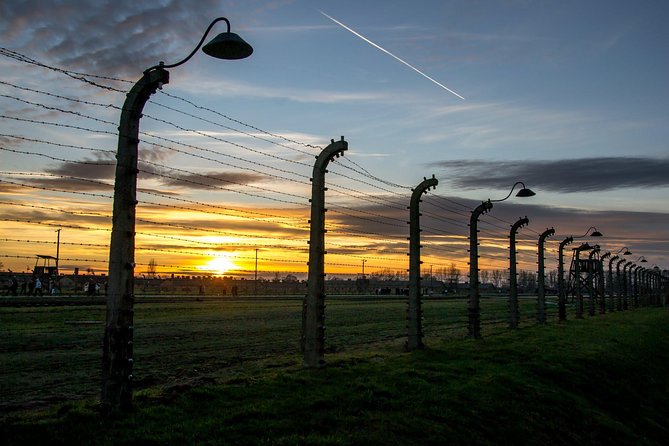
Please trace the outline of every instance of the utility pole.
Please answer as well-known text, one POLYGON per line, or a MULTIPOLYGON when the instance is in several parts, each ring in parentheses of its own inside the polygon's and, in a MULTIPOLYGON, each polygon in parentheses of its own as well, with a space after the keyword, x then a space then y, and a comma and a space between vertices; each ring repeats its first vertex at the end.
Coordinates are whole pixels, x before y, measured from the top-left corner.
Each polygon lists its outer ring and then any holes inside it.
POLYGON ((529 223, 528 217, 522 217, 511 226, 510 235, 510 278, 509 315, 509 328, 513 329, 518 328, 519 322, 519 317, 518 294, 517 283, 516 238, 517 231, 522 227, 529 223))
POLYGON ((566 305, 567 285, 564 278, 564 250, 565 246, 573 242, 573 237, 569 236, 560 242, 558 252, 558 305, 559 321, 566 321, 567 317, 566 310, 566 305))
POLYGON ((365 264, 367 260, 366 259, 362 259, 362 277, 364 280, 365 276, 365 264))
POLYGON ((611 252, 607 252, 602 254, 599 260, 598 266, 599 270, 599 293, 601 298, 600 303, 600 308, 599 310, 600 314, 605 314, 607 305, 606 304, 606 299, 607 295, 606 290, 606 284, 607 278, 605 275, 604 265, 604 261, 611 256, 611 252))
POLYGON ((59 275, 59 253, 60 241, 60 237, 62 229, 59 229, 54 232, 57 232, 57 242, 56 261, 56 275, 59 275))
POLYGON ((470 250, 470 273, 469 275, 470 287, 468 303, 468 337, 475 339, 481 338, 480 303, 480 299, 478 273, 478 219, 482 214, 490 211, 493 207, 491 199, 483 202, 473 210, 470 219, 470 250))
POLYGON ((620 258, 616 263, 616 272, 617 284, 618 292, 616 302, 616 311, 622 311, 626 309, 623 304, 623 297, 625 293, 624 289, 625 285, 625 279, 623 274, 621 274, 621 264, 627 261, 625 258, 620 258))
POLYGON ((433 269, 432 271, 433 265, 430 265, 430 291, 433 292, 433 269))
POLYGON ((547 237, 555 234, 554 228, 549 228, 540 235, 538 242, 538 272, 537 314, 537 322, 540 324, 546 324, 546 312, 545 289, 545 260, 544 256, 545 250, 545 241, 547 237))
POLYGON ((575 289, 574 287, 577 302, 576 311, 576 319, 583 319, 583 311, 584 309, 582 292, 581 287, 581 280, 580 255, 581 251, 588 251, 594 248, 587 243, 585 243, 578 247, 573 248, 574 254, 574 265, 575 289))
POLYGON ((599 260, 594 257, 599 253, 600 249, 599 246, 596 245, 590 253, 588 257, 588 290, 589 294, 588 307, 588 313, 591 317, 595 315, 595 298, 599 288, 597 285, 597 278, 599 274, 599 267, 593 268, 593 265, 599 265, 599 260))
POLYGON ((117 410, 128 411, 132 403, 133 335, 134 305, 134 268, 135 226, 139 127, 142 110, 151 95, 161 86, 169 82, 169 73, 161 68, 145 71, 143 77, 135 84, 127 96, 122 110, 120 122, 115 180, 112 226, 108 277, 109 282, 103 352, 103 379, 101 407, 104 414, 117 410))
POLYGON ((210 56, 220 59, 236 60, 246 58, 252 54, 253 48, 236 34, 230 32, 230 23, 227 18, 220 17, 211 22, 197 46, 185 59, 173 64, 160 63, 145 70, 142 76, 127 94, 121 113, 117 149, 111 238, 109 252, 108 289, 102 363, 101 413, 107 415, 116 412, 128 412, 132 406, 133 374, 134 311, 135 227, 136 217, 139 130, 143 107, 156 90, 169 83, 169 68, 175 68, 185 63, 199 50, 212 27, 221 20, 227 22, 227 32, 221 34, 204 46, 203 51, 210 56))
POLYGON ((342 156, 349 147, 343 136, 340 141, 331 140, 331 144, 326 147, 316 158, 311 179, 312 183, 311 213, 310 226, 308 277, 308 292, 304 299, 303 306, 301 345, 305 367, 311 368, 322 367, 325 363, 324 359, 325 337, 325 276, 324 267, 326 250, 325 249, 325 214, 327 210, 325 206, 325 177, 327 165, 336 157, 342 156))
MULTIPOLYGON (((617 254, 609 257, 608 268, 608 281, 609 289, 608 287, 609 297, 609 311, 616 311, 615 298, 615 289, 613 277, 613 263, 619 259, 619 257, 617 254)), ((617 276, 615 280, 620 280, 617 276)))
POLYGON ((407 350, 412 351, 423 347, 422 336, 421 284, 420 269, 422 262, 420 259, 420 214, 419 206, 421 201, 421 196, 431 188, 436 187, 438 181, 434 176, 429 179, 425 178, 412 192, 409 209, 410 213, 409 230, 410 234, 409 239, 409 286, 407 327, 408 329, 408 337, 406 346, 407 350))
POLYGON ((256 248, 255 251, 255 264, 254 283, 254 293, 257 297, 258 293, 258 266, 258 248, 256 248))

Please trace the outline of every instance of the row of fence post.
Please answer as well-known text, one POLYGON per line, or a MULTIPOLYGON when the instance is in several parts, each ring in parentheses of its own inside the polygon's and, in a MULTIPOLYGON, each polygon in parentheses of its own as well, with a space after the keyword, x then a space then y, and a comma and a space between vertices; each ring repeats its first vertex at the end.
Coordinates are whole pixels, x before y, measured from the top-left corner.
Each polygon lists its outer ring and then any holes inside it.
MULTIPOLYGON (((102 409, 104 413, 120 410, 125 411, 131 406, 132 388, 134 238, 135 221, 138 127, 141 109, 155 89, 169 80, 166 71, 159 68, 145 73, 145 78, 129 93, 127 101, 136 101, 136 105, 123 107, 138 113, 122 114, 119 141, 119 157, 117 165, 112 238, 110 252, 109 293, 103 355, 102 409)), ((326 186, 325 177, 328 164, 349 149, 343 136, 339 142, 332 141, 316 158, 311 179, 312 187, 307 292, 303 302, 301 343, 304 365, 310 368, 322 367, 325 363, 325 253, 326 216, 325 199, 326 186)), ((422 181, 412 192, 409 209, 409 290, 407 314, 407 350, 415 350, 423 347, 421 279, 420 274, 420 205, 422 195, 439 184, 434 176, 422 181)), ((492 209, 492 200, 483 202, 472 211, 469 224, 470 230, 470 288, 467 306, 468 318, 468 338, 481 338, 481 317, 478 260, 478 218, 492 209)), ((509 328, 517 328, 519 324, 518 296, 516 282, 516 235, 518 230, 530 222, 525 216, 513 224, 510 233, 510 267, 509 328)), ((544 279, 544 241, 556 232, 552 227, 541 234, 539 241, 537 320, 539 324, 546 324, 546 311, 544 279)), ((564 281, 563 248, 574 240, 570 237, 560 243, 558 270, 558 294, 559 320, 566 320, 566 287, 564 281)), ((621 260, 615 265, 619 286, 617 310, 628 309, 628 279, 632 283, 631 269, 626 270, 633 262, 627 262, 620 271, 621 260)), ((667 282, 646 274, 647 293, 657 293, 667 282)), ((601 300, 605 299, 603 277, 600 284, 591 284, 589 314, 593 317, 595 289, 599 290, 601 300)), ((576 290, 577 305, 576 318, 583 316, 582 288, 577 283, 576 290)), ((609 266, 610 299, 613 300, 612 263, 619 256, 612 256, 609 266)), ((575 247, 577 277, 579 277, 579 253, 593 247, 575 247)), ((528 188, 524 196, 535 195, 528 188)), ((601 277, 604 270, 600 259, 601 277)), ((640 289, 637 277, 636 290, 640 289)), ((602 312, 606 309, 602 301, 602 312)), ((660 302, 658 296, 653 302, 660 302)))

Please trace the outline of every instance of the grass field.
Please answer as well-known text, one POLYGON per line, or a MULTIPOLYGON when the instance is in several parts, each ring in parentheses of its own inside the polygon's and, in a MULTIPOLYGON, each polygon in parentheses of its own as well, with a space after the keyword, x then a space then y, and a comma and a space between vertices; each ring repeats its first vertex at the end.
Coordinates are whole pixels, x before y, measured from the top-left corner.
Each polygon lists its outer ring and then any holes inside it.
MULTIPOLYGON (((480 340, 433 341, 428 349, 406 354, 391 345, 329 355, 329 366, 318 370, 303 370, 294 355, 287 355, 284 363, 275 359, 260 367, 259 363, 226 380, 144 388, 136 393, 134 412, 122 418, 100 419, 95 399, 66 403, 46 409, 15 412, 1 420, 0 437, 6 445, 45 444, 141 445, 174 444, 335 444, 402 445, 487 444, 632 444, 665 445, 669 434, 666 421, 669 411, 669 313, 666 308, 646 308, 545 326, 528 326, 520 330, 504 330, 480 340)), ((164 312, 154 308, 156 320, 164 312)))
MULTIPOLYGON (((228 379, 284 364, 300 364, 299 345, 302 298, 208 299, 203 301, 171 299, 163 296, 162 301, 136 304, 134 375, 136 388, 163 387, 228 379)), ((0 308, 0 395, 0 413, 76 399, 96 397, 100 389, 101 353, 105 307, 101 305, 80 306, 0 308)), ((328 300, 326 312, 326 350, 328 355, 385 349, 401 351, 406 338, 406 300, 401 298, 355 297, 335 297, 328 300)), ((463 339, 466 333, 467 320, 465 299, 426 299, 423 303, 425 343, 431 345, 445 339, 463 339)), ((483 336, 505 331, 507 316, 507 300, 498 298, 482 300, 483 336)), ((526 325, 534 323, 535 305, 533 299, 523 299, 521 309, 526 325)))

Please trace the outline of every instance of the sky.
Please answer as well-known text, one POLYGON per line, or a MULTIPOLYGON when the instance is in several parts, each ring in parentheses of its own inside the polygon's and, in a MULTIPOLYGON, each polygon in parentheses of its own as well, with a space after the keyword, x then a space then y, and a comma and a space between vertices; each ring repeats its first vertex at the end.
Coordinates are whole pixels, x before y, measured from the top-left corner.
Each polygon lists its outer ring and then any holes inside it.
MULTIPOLYGON (((261 278, 292 273, 302 278, 306 268, 311 168, 320 149, 343 136, 350 149, 328 167, 328 224, 326 271, 330 277, 353 277, 365 265, 367 273, 407 269, 408 205, 412 188, 433 174, 440 184, 422 198, 423 266, 440 270, 453 264, 467 271, 469 212, 484 200, 504 198, 518 180, 537 193, 533 198, 509 198, 480 219, 481 269, 508 268, 508 230, 518 218, 527 216, 531 223, 519 232, 520 268, 535 270, 537 236, 551 226, 557 231, 547 244, 547 267, 554 268, 558 242, 570 235, 581 237, 595 226, 605 237, 576 239, 600 244, 603 252, 630 248, 633 262, 645 258, 650 266, 669 267, 669 216, 665 201, 669 187, 669 118, 667 2, 661 1, 413 1, 228 1, 0 1, 0 101, 3 114, 0 120, 0 263, 17 272, 32 268, 36 254, 55 255, 56 230, 61 228, 60 269, 106 271, 118 121, 125 94, 146 70, 159 62, 174 63, 187 56, 214 17, 228 17, 232 29, 255 48, 251 58, 219 61, 199 52, 183 65, 169 70, 171 81, 152 97, 141 121, 137 273, 147 272, 153 258, 161 274, 232 273, 253 276, 256 254, 261 278), (79 79, 52 68, 107 77, 79 79)), ((224 23, 217 23, 209 37, 226 30, 224 23)))

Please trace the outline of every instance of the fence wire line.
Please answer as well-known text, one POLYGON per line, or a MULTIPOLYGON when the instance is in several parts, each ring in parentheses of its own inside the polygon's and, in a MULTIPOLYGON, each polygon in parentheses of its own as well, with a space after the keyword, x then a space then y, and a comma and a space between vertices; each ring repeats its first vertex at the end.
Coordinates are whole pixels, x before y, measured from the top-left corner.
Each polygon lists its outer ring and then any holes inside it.
MULTIPOLYGON (((371 194, 341 185, 332 188, 335 195, 340 194, 346 197, 362 200, 372 204, 381 211, 349 206, 332 199, 333 203, 330 207, 335 214, 360 221, 362 226, 366 223, 376 225, 405 228, 403 218, 396 218, 396 211, 404 211, 405 203, 398 204, 398 198, 408 199, 406 191, 410 187, 385 180, 374 175, 365 167, 349 158, 345 157, 332 163, 333 175, 368 186, 380 191, 380 194, 371 194), (340 172, 341 169, 347 170, 350 174, 340 172)), ((215 115, 213 120, 154 100, 150 102, 159 107, 212 125, 236 132, 241 135, 310 157, 323 148, 316 145, 308 144, 265 130, 175 95, 160 91, 161 96, 186 104, 199 112, 204 112, 215 115), (251 130, 246 131, 218 122, 219 118, 251 130)), ((425 217, 433 222, 438 222, 439 229, 433 225, 424 225, 425 238, 460 236, 459 230, 467 227, 465 219, 459 220, 450 216, 468 217, 469 208, 465 205, 453 199, 430 193, 426 195, 425 201, 441 212, 424 211, 425 217)), ((214 185, 192 180, 196 176, 210 181, 226 181, 222 179, 213 179, 205 174, 186 169, 175 168, 149 160, 140 161, 153 169, 140 169, 143 173, 174 182, 184 182, 195 186, 212 188, 214 185), (167 169, 178 173, 174 175, 164 174, 167 169), (156 172, 155 168, 164 172, 156 172)), ((123 92, 89 80, 96 79, 118 82, 133 83, 130 81, 103 76, 97 76, 65 70, 45 64, 11 51, 4 51, 0 54, 18 61, 57 72, 92 87, 105 89, 117 93, 123 92)), ((35 94, 39 94, 80 105, 108 109, 122 110, 122 108, 114 105, 55 94, 45 91, 0 80, 1 85, 35 94)), ((2 94, 5 99, 19 101, 28 105, 92 120, 110 126, 115 123, 75 110, 67 110, 63 108, 31 101, 6 94, 2 94)), ((382 237, 387 238, 388 234, 372 230, 364 230, 334 222, 328 222, 332 232, 331 236, 382 237)), ((2 134, 5 136, 38 143, 81 150, 88 150, 111 155, 112 150, 41 140, 21 135, 2 134)), ((111 166, 109 162, 85 160, 71 160, 24 150, 1 148, 7 151, 28 156, 41 156, 56 161, 94 166, 111 166)), ((73 125, 20 118, 4 115, 6 119, 22 120, 34 124, 61 126, 65 129, 87 131, 99 134, 116 136, 114 132, 73 125)), ((161 194, 155 191, 140 189, 140 193, 153 194, 167 200, 177 200, 199 206, 210 206, 211 208, 196 210, 207 213, 218 214, 221 207, 195 200, 161 194)), ((463 262, 456 258, 447 258, 462 255, 464 251, 456 247, 440 245, 434 242, 427 245, 426 249, 449 254, 443 263, 447 263, 453 260, 463 262)), ((203 138, 210 138, 223 142, 231 142, 197 130, 182 126, 168 120, 147 115, 147 119, 152 119, 183 131, 196 134, 203 138)), ((8 184, 23 187, 31 187, 46 191, 65 193, 73 193, 73 191, 19 183, 15 181, 1 180, 8 184)), ((172 205, 165 203, 143 200, 144 204, 186 211, 195 211, 193 207, 172 205)), ((255 169, 254 171, 281 180, 307 185, 307 182, 255 169)), ((208 149, 162 137, 164 141, 191 149, 207 151, 208 149)), ((267 221, 260 216, 255 221, 284 225, 283 216, 273 214, 268 216, 275 221, 267 221)), ((307 168, 311 166, 282 156, 263 154, 265 156, 271 156, 278 161, 300 164, 307 168)), ((338 243, 334 240, 333 245, 340 247, 336 255, 343 255, 350 246, 345 243, 338 243)), ((254 220, 253 211, 239 211, 249 215, 229 215, 254 220)), ((259 187, 263 198, 274 198, 263 194, 283 191, 273 191, 267 188, 259 187)), ((105 195, 88 192, 88 196, 94 198, 112 198, 105 195)), ((492 222, 488 223, 491 228, 506 229, 492 222)), ((160 136, 145 132, 144 136, 160 139, 160 136)), ((110 184, 99 182, 101 188, 111 188, 110 184)), ((250 149, 256 153, 261 152, 244 145, 238 145, 244 149, 250 149)), ((249 170, 253 168, 234 165, 230 167, 249 170)), ((253 160, 241 158, 237 160, 252 164, 253 160)), ((291 175, 307 176, 291 171, 283 171, 291 175)), ((159 224, 164 222, 154 222, 145 218, 146 224, 159 224)), ((489 234, 494 238, 504 237, 493 232, 489 234)), ((304 225, 292 225, 297 229, 306 229, 304 225)), ((303 204, 286 200, 284 204, 303 204)), ((492 216, 494 220, 507 223, 503 220, 492 216)), ((166 146, 155 143, 154 146, 166 148, 166 146)), ((211 158, 187 152, 201 158, 211 158)), ((528 240, 518 238, 521 244, 528 240)), ((80 195, 84 195, 84 191, 75 191, 80 195)), ((231 182, 230 184, 241 186, 240 183, 231 182)), ((182 229, 193 226, 180 225, 182 229)), ((306 201, 307 197, 298 196, 306 201)), ((482 222, 482 226, 486 227, 486 222, 482 222)), ((232 189, 238 193, 245 192, 232 189)), ((276 166, 265 166, 270 169, 276 166)), ((260 198, 257 194, 252 197, 260 198)), ((82 179, 75 181, 87 181, 82 179)))

